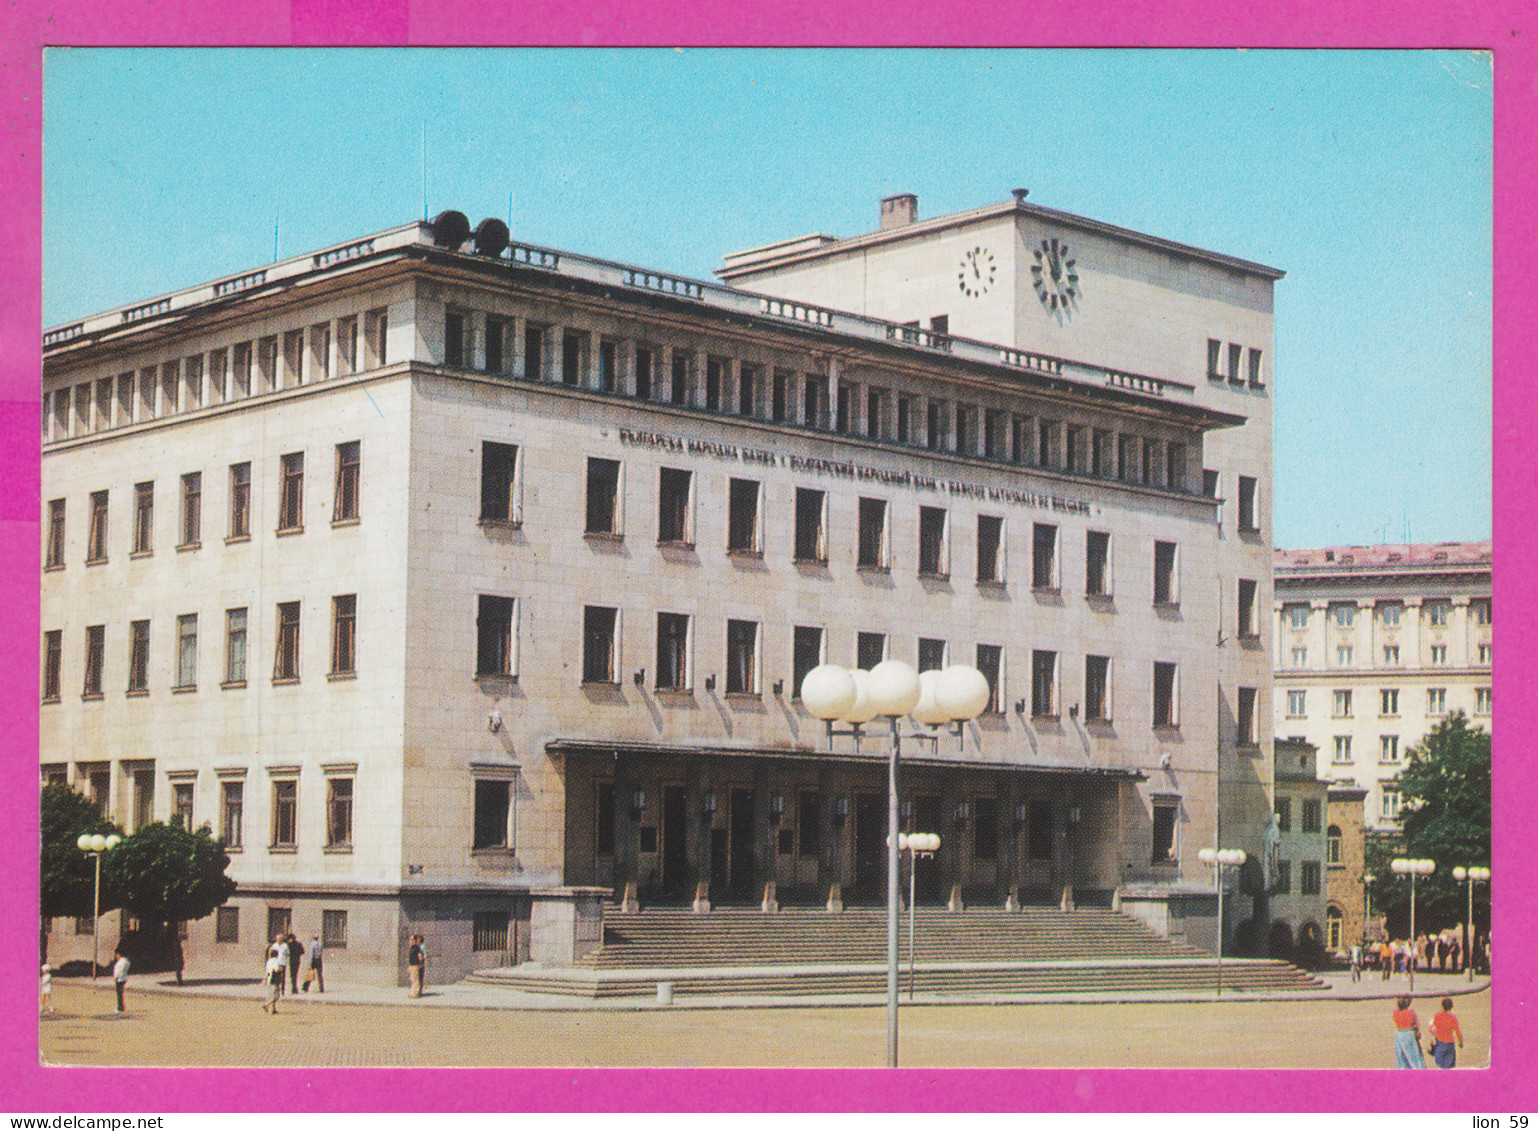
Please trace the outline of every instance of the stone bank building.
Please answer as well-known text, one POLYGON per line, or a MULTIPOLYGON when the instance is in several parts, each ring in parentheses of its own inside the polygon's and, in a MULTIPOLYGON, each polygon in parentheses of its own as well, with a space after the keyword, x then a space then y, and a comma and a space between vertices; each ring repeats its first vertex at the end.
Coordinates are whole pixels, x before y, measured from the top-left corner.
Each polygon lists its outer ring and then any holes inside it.
MULTIPOLYGON (((1117 903, 1174 934, 1212 945, 1201 846, 1259 848, 1272 805, 1270 606, 1271 268, 1033 205, 1022 190, 1004 203, 924 221, 912 196, 884 200, 878 231, 843 240, 818 235, 728 256, 715 284, 516 242, 495 219, 474 227, 454 212, 51 329, 44 335, 41 774, 87 793, 129 831, 151 819, 210 825, 228 844, 240 889, 225 908, 187 928, 189 966, 250 971, 275 929, 324 934, 337 977, 401 981, 407 935, 427 936, 433 981, 529 958, 556 963, 593 943, 600 901, 633 885, 642 905, 874 904, 883 897, 885 747, 880 737, 828 739, 796 697, 802 676, 818 663, 973 664, 990 679, 993 700, 975 723, 906 742, 900 795, 906 827, 943 836, 917 877, 918 901, 1117 903)), ((50 945, 58 959, 90 948, 82 924, 55 922, 50 945)), ((1230 933, 1255 911, 1238 899, 1230 933)))

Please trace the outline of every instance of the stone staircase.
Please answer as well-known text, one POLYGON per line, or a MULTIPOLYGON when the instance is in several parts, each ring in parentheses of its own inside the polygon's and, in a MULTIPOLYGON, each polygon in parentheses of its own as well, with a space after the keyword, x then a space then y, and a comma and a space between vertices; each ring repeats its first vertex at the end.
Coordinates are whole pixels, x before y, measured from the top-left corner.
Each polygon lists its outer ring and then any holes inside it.
MULTIPOLYGON (((771 912, 724 907, 700 915, 683 908, 650 908, 632 914, 606 908, 604 946, 573 967, 556 969, 531 965, 476 972, 469 981, 530 992, 591 998, 656 997, 658 983, 668 983, 674 996, 748 996, 885 994, 886 919, 882 908, 854 908, 835 914, 809 908, 771 912)), ((1216 989, 1217 965, 1211 956, 1158 935, 1138 921, 1115 911, 1090 909, 1067 912, 1032 906, 1016 913, 986 908, 956 912, 921 907, 916 912, 913 986, 917 993, 967 995, 1210 992, 1216 989)), ((1223 988, 1237 993, 1323 990, 1323 982, 1279 960, 1224 960, 1223 988)), ((909 989, 908 920, 904 913, 899 952, 903 993, 909 989)))

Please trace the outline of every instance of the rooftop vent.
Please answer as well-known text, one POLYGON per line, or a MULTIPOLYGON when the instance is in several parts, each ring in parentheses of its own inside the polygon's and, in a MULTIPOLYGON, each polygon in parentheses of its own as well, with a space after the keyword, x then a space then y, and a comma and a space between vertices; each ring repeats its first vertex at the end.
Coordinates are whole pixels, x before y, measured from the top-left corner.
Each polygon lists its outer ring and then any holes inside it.
POLYGON ((880 203, 880 230, 884 231, 909 225, 917 221, 918 205, 916 194, 900 194, 882 199, 880 203))
POLYGON ((1028 196, 1030 190, 1026 188, 1016 188, 1011 191, 1016 204, 1023 204, 1028 196))
POLYGON ((430 225, 435 245, 457 251, 470 235, 470 226, 467 218, 461 211, 447 210, 438 214, 433 220, 430 225))

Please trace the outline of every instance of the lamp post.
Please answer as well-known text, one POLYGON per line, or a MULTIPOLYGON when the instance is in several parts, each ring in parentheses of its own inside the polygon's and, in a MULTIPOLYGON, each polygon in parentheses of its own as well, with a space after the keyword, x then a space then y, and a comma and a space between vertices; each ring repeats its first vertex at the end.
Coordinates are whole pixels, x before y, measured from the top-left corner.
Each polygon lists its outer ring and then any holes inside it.
POLYGON ((1486 867, 1468 867, 1458 866, 1453 869, 1453 876, 1459 881, 1467 881, 1468 898, 1466 919, 1464 929, 1464 958, 1468 980, 1472 983, 1474 972, 1474 965, 1472 961, 1471 945, 1473 936, 1473 887, 1475 882, 1489 882, 1491 875, 1490 869, 1486 867))
POLYGON ((1416 933, 1415 926, 1415 900, 1416 878, 1422 875, 1431 875, 1435 870, 1435 862, 1429 859, 1394 858, 1391 862, 1391 868, 1397 874, 1410 876, 1411 883, 1409 950, 1406 959, 1409 976, 1408 988, 1410 993, 1414 992, 1415 948, 1416 933))
POLYGON ((896 773, 900 758, 899 718, 912 712, 916 720, 932 727, 974 718, 985 708, 991 695, 986 678, 975 669, 958 665, 939 673, 925 672, 922 677, 904 662, 889 660, 876 665, 869 673, 829 664, 818 665, 803 678, 800 697, 811 716, 825 721, 831 746, 834 720, 849 723, 858 742, 861 725, 879 716, 889 719, 891 738, 888 763, 887 919, 887 1066, 897 1067, 898 1039, 899 923, 899 804, 896 773))
POLYGON ((1240 849, 1219 849, 1204 847, 1198 851, 1198 859, 1203 863, 1213 867, 1218 901, 1217 918, 1217 957, 1216 996, 1221 997, 1222 971, 1222 961, 1224 949, 1225 923, 1223 909, 1225 884, 1224 869, 1242 867, 1248 855, 1240 849))
POLYGON ((915 986, 915 932, 916 882, 916 860, 918 856, 930 856, 937 852, 940 845, 939 834, 913 833, 899 835, 899 849, 909 853, 909 877, 910 881, 909 908, 909 997, 913 999, 915 986))
POLYGON ((100 834, 82 834, 77 840, 77 846, 80 850, 93 856, 95 861, 95 871, 93 892, 92 957, 92 981, 96 979, 97 975, 100 880, 102 855, 121 842, 121 838, 115 834, 104 836, 100 834))

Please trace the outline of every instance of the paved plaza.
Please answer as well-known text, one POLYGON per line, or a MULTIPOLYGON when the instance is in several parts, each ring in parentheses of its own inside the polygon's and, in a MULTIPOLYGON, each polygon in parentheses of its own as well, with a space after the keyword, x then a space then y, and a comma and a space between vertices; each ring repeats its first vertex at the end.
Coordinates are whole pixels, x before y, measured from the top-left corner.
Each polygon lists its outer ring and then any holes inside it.
MULTIPOLYGON (((286 997, 276 1017, 263 1013, 256 983, 165 986, 147 976, 130 988, 127 1014, 115 1014, 110 982, 56 981, 54 1014, 40 1020, 40 1054, 45 1064, 110 1066, 743 1067, 879 1067, 885 1056, 885 1012, 867 998, 858 1003, 821 999, 796 1004, 713 1001, 686 1004, 537 1002, 469 985, 431 987, 423 999, 409 1000, 402 991, 337 989, 323 999, 286 997)), ((901 1060, 906 1067, 1165 1067, 1274 1069, 1393 1068, 1391 997, 1363 995, 1403 992, 1403 981, 1351 983, 1342 976, 1315 997, 1215 1001, 1201 998, 932 1002, 903 1006, 901 1060)), ((1489 1064, 1490 991, 1483 980, 1471 989, 1460 976, 1419 976, 1415 1006, 1425 1026, 1442 995, 1451 993, 1466 1037, 1460 1068, 1489 1064)))

